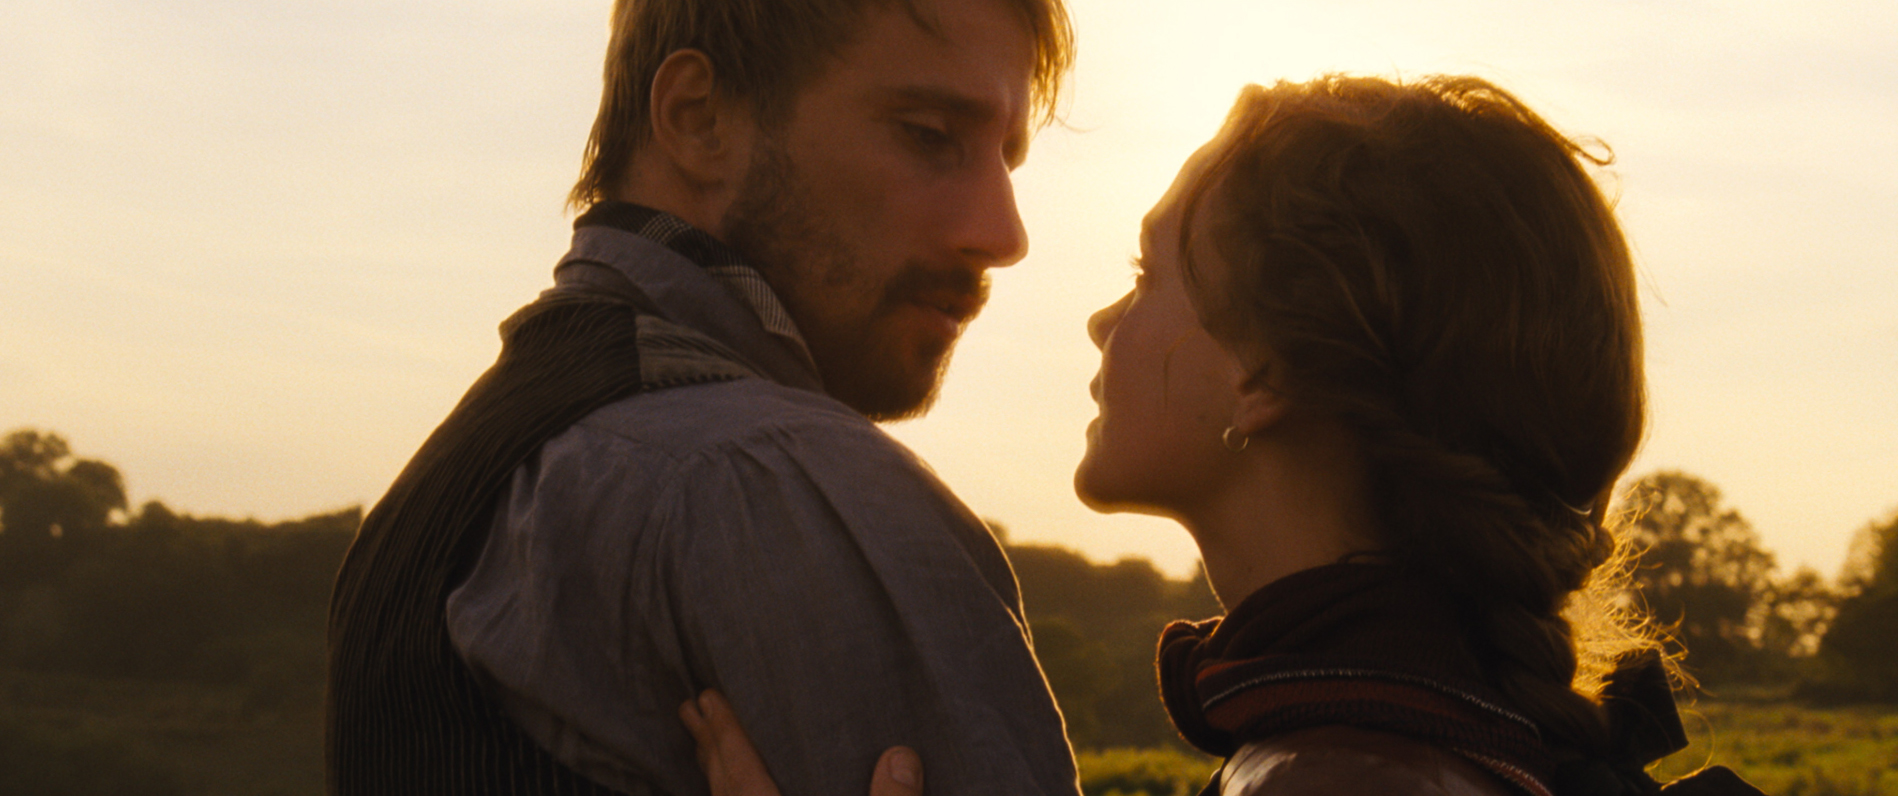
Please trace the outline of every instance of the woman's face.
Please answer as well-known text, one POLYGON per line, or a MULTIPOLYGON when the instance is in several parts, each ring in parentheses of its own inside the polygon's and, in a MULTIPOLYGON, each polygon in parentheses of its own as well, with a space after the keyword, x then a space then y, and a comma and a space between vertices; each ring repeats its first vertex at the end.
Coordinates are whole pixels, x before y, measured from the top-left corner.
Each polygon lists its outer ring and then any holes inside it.
MULTIPOLYGON (((1243 370, 1237 360, 1201 327, 1184 283, 1180 259, 1181 192, 1195 166, 1191 160, 1174 185, 1146 217, 1134 290, 1091 316, 1089 334, 1102 353, 1101 367, 1090 387, 1100 412, 1088 429, 1088 448, 1076 474, 1076 493, 1091 507, 1101 511, 1130 511, 1184 517, 1220 483, 1234 454, 1223 447, 1220 435, 1231 422, 1243 370)), ((1217 267, 1201 256, 1202 267, 1217 267)))

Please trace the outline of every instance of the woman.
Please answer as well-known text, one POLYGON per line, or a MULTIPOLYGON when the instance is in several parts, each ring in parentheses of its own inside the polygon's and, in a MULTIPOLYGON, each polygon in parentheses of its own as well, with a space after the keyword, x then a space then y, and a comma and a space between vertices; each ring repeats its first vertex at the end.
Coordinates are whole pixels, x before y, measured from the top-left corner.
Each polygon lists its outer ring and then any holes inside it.
MULTIPOLYGON (((1620 551, 1605 523, 1611 492, 1643 439, 1645 413, 1640 322, 1629 252, 1610 208, 1582 166, 1600 163, 1504 91, 1477 78, 1439 77, 1408 84, 1339 76, 1244 90, 1221 133, 1192 158, 1146 220, 1136 289, 1092 318, 1089 329, 1104 358, 1092 390, 1101 407, 1075 485, 1090 507, 1171 516, 1193 535, 1227 617, 1166 627, 1159 652, 1163 699, 1186 739, 1228 760, 1208 792, 1232 794, 1332 793, 1599 794, 1652 792, 1641 766, 1684 745, 1654 644, 1613 601, 1620 551)), ((715 699, 684 711, 722 770, 723 713, 715 699)))

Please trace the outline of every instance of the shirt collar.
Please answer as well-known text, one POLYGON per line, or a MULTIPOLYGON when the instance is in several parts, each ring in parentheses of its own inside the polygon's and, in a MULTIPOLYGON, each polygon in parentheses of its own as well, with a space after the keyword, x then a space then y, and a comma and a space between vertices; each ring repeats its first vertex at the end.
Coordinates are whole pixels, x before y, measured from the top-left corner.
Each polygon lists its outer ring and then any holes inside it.
POLYGON ((593 205, 574 221, 575 230, 590 226, 606 226, 639 235, 669 248, 704 268, 739 266, 748 267, 736 252, 718 240, 671 214, 633 203, 617 201, 603 201, 593 205))
POLYGON ((596 203, 574 221, 576 231, 591 226, 604 226, 635 234, 660 244, 687 258, 715 277, 753 311, 767 331, 786 340, 809 357, 808 346, 790 315, 762 275, 746 263, 736 251, 705 232, 668 213, 634 203, 608 200, 596 203))

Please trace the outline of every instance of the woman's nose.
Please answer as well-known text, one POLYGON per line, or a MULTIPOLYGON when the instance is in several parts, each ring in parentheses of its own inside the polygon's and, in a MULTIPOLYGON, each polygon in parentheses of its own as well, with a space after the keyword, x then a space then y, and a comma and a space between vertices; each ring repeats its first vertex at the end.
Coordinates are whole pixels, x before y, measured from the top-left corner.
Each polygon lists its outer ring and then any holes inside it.
POLYGON ((1090 318, 1087 325, 1089 336, 1098 349, 1103 347, 1124 314, 1132 296, 1131 292, 1093 314, 1090 318))

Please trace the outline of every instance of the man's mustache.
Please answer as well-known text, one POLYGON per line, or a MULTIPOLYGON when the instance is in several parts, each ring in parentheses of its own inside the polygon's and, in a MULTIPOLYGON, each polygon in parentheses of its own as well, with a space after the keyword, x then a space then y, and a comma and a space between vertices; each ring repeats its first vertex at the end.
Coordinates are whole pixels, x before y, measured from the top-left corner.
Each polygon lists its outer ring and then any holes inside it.
POLYGON ((988 300, 990 281, 984 270, 958 267, 934 268, 920 264, 912 264, 907 266, 891 280, 887 287, 884 303, 888 306, 906 303, 916 303, 939 308, 963 322, 970 320, 981 310, 988 300))

